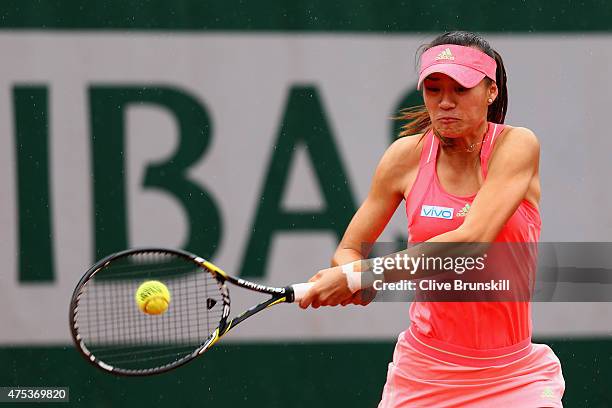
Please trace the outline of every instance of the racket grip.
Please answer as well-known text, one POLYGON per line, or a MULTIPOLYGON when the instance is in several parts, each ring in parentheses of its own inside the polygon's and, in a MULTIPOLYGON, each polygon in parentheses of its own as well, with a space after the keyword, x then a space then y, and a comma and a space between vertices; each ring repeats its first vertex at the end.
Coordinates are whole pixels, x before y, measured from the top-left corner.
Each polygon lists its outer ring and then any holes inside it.
POLYGON ((293 302, 299 302, 305 295, 308 291, 308 290, 315 284, 311 282, 309 283, 302 283, 291 285, 292 288, 294 292, 294 298, 293 302))

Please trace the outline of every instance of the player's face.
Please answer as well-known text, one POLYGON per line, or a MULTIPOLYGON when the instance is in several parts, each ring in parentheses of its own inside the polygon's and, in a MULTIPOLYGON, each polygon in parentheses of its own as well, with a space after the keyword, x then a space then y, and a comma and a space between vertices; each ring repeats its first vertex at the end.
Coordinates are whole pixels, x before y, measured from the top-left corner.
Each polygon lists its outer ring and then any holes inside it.
POLYGON ((460 137, 468 135, 483 124, 487 119, 488 98, 497 96, 497 89, 494 82, 489 87, 484 79, 474 88, 466 88, 447 75, 439 73, 435 73, 428 76, 424 81, 423 94, 425 105, 428 111, 433 125, 438 132, 446 137, 460 137))

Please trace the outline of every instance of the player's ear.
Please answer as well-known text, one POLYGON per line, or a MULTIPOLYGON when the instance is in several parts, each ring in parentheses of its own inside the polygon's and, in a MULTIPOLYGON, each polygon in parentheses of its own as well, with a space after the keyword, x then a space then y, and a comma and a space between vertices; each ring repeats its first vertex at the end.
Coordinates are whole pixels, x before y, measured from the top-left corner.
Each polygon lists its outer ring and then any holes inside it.
POLYGON ((497 84, 493 81, 491 81, 491 83, 488 88, 487 91, 487 102, 489 105, 493 103, 497 97, 498 95, 498 89, 497 84))

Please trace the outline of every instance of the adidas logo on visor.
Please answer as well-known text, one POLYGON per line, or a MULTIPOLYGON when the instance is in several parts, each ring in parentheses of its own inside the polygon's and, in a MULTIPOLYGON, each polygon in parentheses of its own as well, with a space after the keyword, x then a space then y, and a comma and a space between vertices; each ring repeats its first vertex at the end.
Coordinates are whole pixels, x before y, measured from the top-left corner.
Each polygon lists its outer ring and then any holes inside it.
POLYGON ((449 48, 447 48, 435 57, 435 60, 453 60, 455 59, 451 52, 449 48))

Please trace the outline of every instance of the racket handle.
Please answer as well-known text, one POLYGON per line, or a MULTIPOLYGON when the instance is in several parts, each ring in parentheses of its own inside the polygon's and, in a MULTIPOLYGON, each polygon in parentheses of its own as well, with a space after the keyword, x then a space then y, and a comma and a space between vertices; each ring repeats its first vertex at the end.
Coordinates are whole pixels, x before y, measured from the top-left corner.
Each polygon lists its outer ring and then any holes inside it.
POLYGON ((305 295, 308 291, 308 290, 315 284, 311 282, 309 283, 302 283, 291 285, 292 288, 294 292, 294 298, 293 302, 299 302, 305 295))

